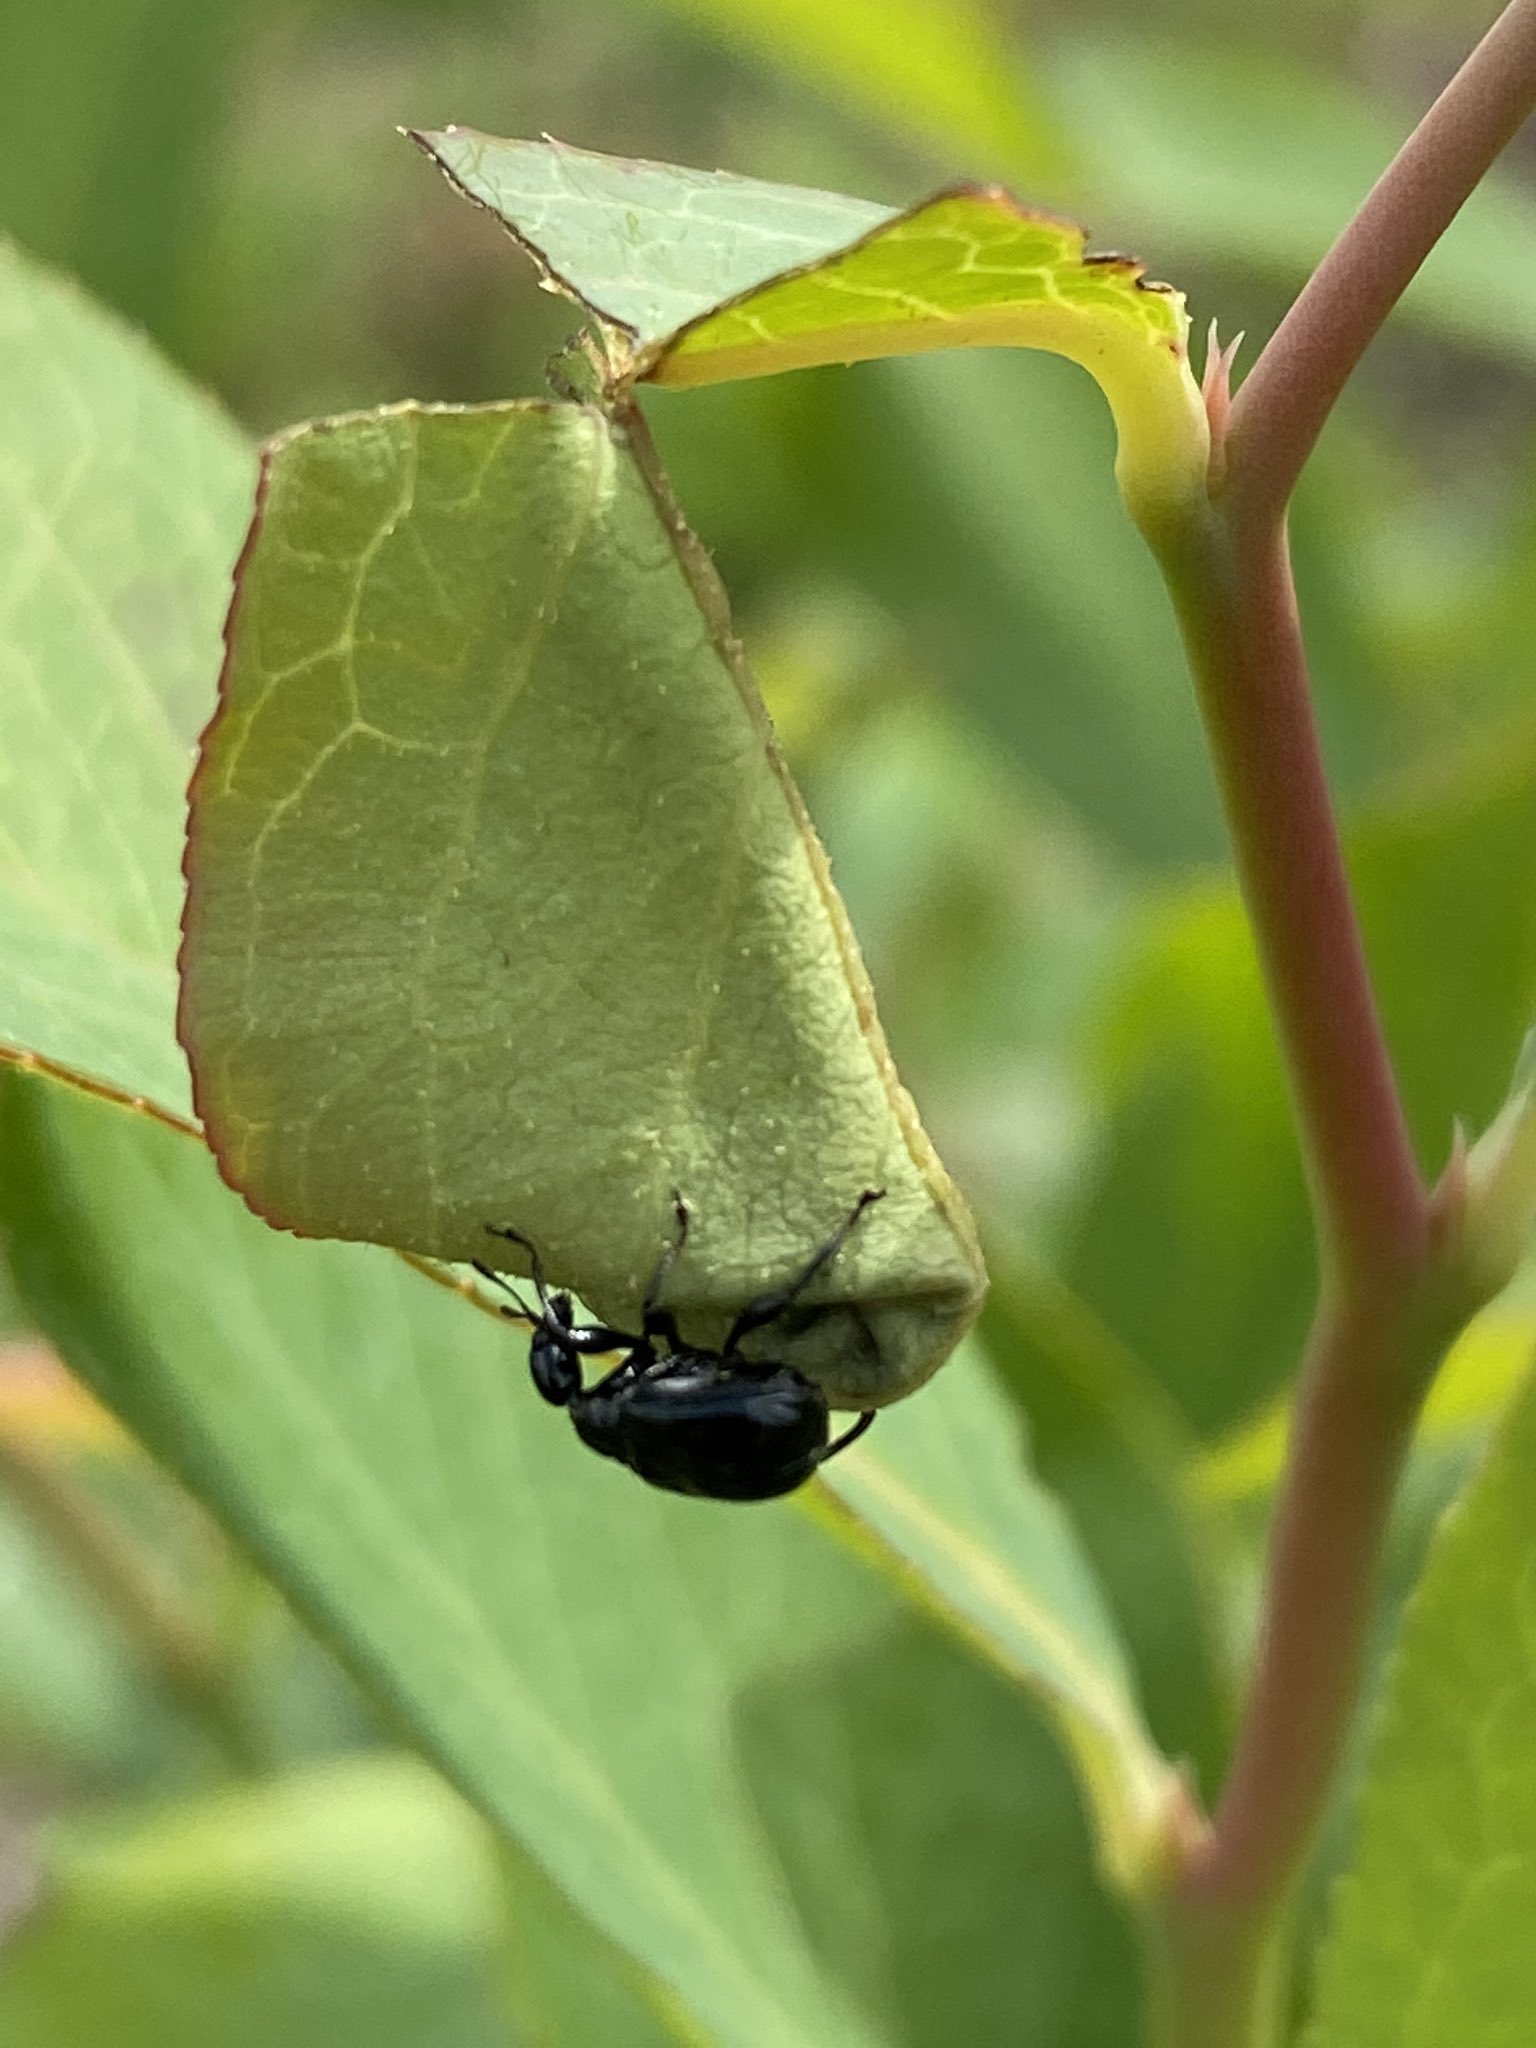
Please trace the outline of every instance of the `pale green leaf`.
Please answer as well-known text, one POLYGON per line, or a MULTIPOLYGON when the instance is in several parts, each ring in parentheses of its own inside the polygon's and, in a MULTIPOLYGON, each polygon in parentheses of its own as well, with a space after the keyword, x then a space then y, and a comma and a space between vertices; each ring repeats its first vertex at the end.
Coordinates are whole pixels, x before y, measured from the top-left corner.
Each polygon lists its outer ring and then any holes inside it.
POLYGON ((662 1495, 593 1457, 529 1384, 524 1341, 375 1247, 303 1244, 264 1227, 218 1184, 209 1155, 193 1141, 126 1112, 35 1082, 10 1084, 7 1156, 23 1168, 0 1181, 15 1265, 26 1294, 70 1363, 184 1481, 209 1501, 483 1813, 526 1845, 580 1909, 677 1990, 718 2041, 746 2048, 866 2048, 872 2038, 818 1977, 753 1831, 750 1793, 729 1744, 731 1693, 792 1629, 806 1651, 860 1630, 869 1589, 791 1506, 734 1511, 662 1495), (811 1612, 807 1587, 826 1575, 811 1612))
MULTIPOLYGON (((745 2048, 944 2041, 908 2030, 895 1991, 926 1946, 929 2003, 985 2010, 993 1970, 1024 2014, 1077 2010, 1079 1945, 1109 1939, 1077 1824, 1060 1806, 1038 1839, 1023 1818, 1054 1778, 1016 1688, 926 1630, 791 1501, 738 1509, 667 1497, 590 1454, 528 1383, 525 1341, 375 1248, 300 1243, 261 1227, 218 1182, 202 1148, 143 1119, 36 1081, 11 1085, 3 1218, 27 1297, 78 1371, 225 1520, 476 1804, 529 1851, 580 1913, 663 1983, 712 2040, 745 2048), (807 1680, 838 1695, 847 1668, 851 1702, 813 1781, 803 1771, 807 1680), (1006 1878, 1039 1856, 1051 1872, 1037 1905, 1020 1902, 1006 1878), (889 2035, 860 2019, 835 1987, 846 1982, 866 2002, 894 2001, 889 2035), (911 1875, 941 1854, 947 1875, 942 1907, 911 1875), (1003 1931, 1039 1924, 1041 1953, 1003 1931), (914 1756, 932 1794, 913 1802, 914 1756), (961 1806, 978 1817, 957 1837, 961 1806)), ((926 1598, 1040 1697, 1080 1682, 1128 1731, 1122 1784, 1146 1765, 1089 1576, 1019 1460, 1007 1418, 997 1437, 963 1370, 922 1394, 886 1460, 874 1430, 857 1484, 908 1503, 887 1534, 907 1549, 911 1583, 934 1564, 929 1531, 949 1520, 941 1550, 962 1569, 926 1598), (961 1455, 990 1475, 974 1501, 956 1497, 961 1455)), ((1124 1950, 1097 1997, 1124 2000, 1124 1950)))
POLYGON ((182 1024, 206 1125, 227 1175, 266 1217, 306 1233, 374 1240, 446 1259, 514 1258, 487 1227, 511 1224, 535 1239, 551 1274, 618 1328, 630 1328, 671 1225, 674 1188, 692 1204, 694 1225, 667 1299, 716 1343, 740 1303, 801 1267, 867 1187, 886 1191, 808 1301, 846 1305, 773 1342, 850 1408, 894 1398, 936 1369, 977 1309, 983 1279, 970 1222, 893 1072, 852 934, 749 677, 732 654, 722 597, 681 523, 659 507, 622 428, 581 407, 529 404, 472 411, 402 409, 299 431, 274 449, 242 574, 220 711, 207 736, 194 799, 182 1024))
POLYGON ((1017 1689, 914 1617, 879 1640, 849 1640, 786 1663, 745 1700, 740 1718, 744 1745, 757 1761, 762 1820, 818 1952, 882 2019, 888 2037, 903 2048, 946 2048, 1017 2041, 1033 2048, 1126 2048, 1140 2039, 1139 1976, 1130 1916, 1111 1916, 1083 1883, 1087 1846, 1064 1765, 1044 1729, 1021 1712, 1017 1689))
POLYGON ((219 658, 218 634, 254 463, 229 423, 106 315, 0 243, 0 770, 0 1046, 185 1117, 188 1111, 186 1068, 172 1035, 182 798, 219 658))
POLYGON ((1484 1469, 1437 1535, 1420 1585, 1409 1604, 1361 1798, 1353 1862, 1336 1895, 1334 1927, 1322 1955, 1313 2048, 1514 2048, 1529 2038, 1536 1996, 1536 1784, 1536 1485, 1536 1382, 1530 1382, 1512 1410, 1484 1469))
POLYGON ((918 1400, 892 1408, 869 1437, 826 1468, 826 1485, 913 1587, 1039 1697, 1056 1719, 1097 1815, 1105 1860, 1120 1886, 1135 1893, 1165 1846, 1165 1823, 1179 1780, 1149 1738, 1138 1712, 1123 1649, 1058 1503, 1042 1490, 1021 1484, 1017 1414, 988 1375, 978 1346, 968 1345, 948 1372, 918 1400))
POLYGON ((1143 264, 1123 256, 1088 256, 1082 227, 1024 205, 998 186, 956 185, 898 214, 825 193, 577 151, 560 144, 506 141, 457 128, 416 137, 468 195, 500 216, 558 286, 569 291, 605 324, 617 376, 682 387, 833 363, 956 347, 1007 345, 1040 348, 1068 357, 1093 373, 1113 410, 1121 443, 1117 472, 1132 509, 1141 520, 1204 493, 1209 440, 1205 411, 1187 361, 1188 322, 1181 293, 1145 280, 1143 264))
POLYGON ((686 325, 796 266, 813 264, 899 216, 893 208, 851 197, 710 171, 618 158, 557 143, 495 138, 461 127, 412 135, 455 185, 498 217, 550 279, 641 350, 664 343, 686 325))
POLYGON ((631 2048, 707 2048, 710 2040, 678 1999, 581 1915, 530 1854, 509 1839, 501 1844, 500 1865, 507 1910, 499 1973, 520 2034, 539 2048, 582 2048, 583 2043, 616 2043, 631 2048))

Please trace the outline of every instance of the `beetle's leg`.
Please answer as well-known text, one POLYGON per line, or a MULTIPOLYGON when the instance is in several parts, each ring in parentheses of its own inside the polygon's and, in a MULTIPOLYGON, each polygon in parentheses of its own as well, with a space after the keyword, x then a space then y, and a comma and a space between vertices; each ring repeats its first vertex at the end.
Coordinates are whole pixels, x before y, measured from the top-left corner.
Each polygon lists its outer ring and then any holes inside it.
POLYGON ((860 1415, 855 1424, 828 1445, 818 1454, 816 1463, 823 1463, 853 1443, 866 1432, 875 1419, 876 1411, 866 1411, 860 1415))
POLYGON ((581 1355, 633 1350, 644 1342, 632 1334, 600 1325, 573 1326, 569 1293, 549 1291, 539 1255, 530 1239, 507 1227, 486 1226, 488 1233, 522 1245, 529 1253, 533 1279, 540 1303, 540 1312, 535 1315, 505 1278, 477 1259, 471 1262, 477 1272, 510 1295, 517 1305, 515 1309, 501 1307, 500 1312, 510 1318, 520 1317, 534 1326, 536 1343, 540 1334, 557 1350, 572 1360, 581 1355))
POLYGON ((671 1268, 685 1247, 691 1210, 678 1191, 673 1189, 674 1211, 677 1227, 675 1236, 664 1249, 652 1274, 643 1302, 642 1327, 646 1340, 660 1339, 670 1353, 675 1354, 682 1350, 683 1342, 673 1312, 660 1304, 660 1295, 671 1268))
POLYGON ((884 1189, 864 1191, 843 1223, 815 1253, 796 1277, 784 1286, 758 1295, 748 1302, 737 1315, 725 1340, 722 1355, 729 1356, 736 1353, 741 1337, 776 1320, 803 1290, 841 1250, 865 1210, 884 1196, 884 1189))

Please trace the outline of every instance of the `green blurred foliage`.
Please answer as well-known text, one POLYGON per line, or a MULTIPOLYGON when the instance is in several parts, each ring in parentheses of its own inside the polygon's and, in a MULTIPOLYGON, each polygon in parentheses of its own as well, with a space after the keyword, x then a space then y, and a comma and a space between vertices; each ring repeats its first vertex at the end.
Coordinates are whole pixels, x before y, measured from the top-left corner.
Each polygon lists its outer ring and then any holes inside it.
POLYGON ((1370 2048, 1384 2039, 1426 2044, 1452 2038, 1478 2048, 1516 2040, 1536 1996, 1536 1959, 1527 1936, 1536 1902, 1536 1878, 1529 1847, 1536 1814, 1529 1760, 1536 1729, 1536 1507, 1529 1478, 1536 1449, 1536 1382, 1527 1382, 1458 1513, 1439 1530, 1408 1613, 1381 1704, 1373 1767, 1361 1797, 1359 1854, 1335 1901, 1335 1927, 1322 1952, 1316 2025, 1306 2036, 1310 2048, 1370 2048))
MULTIPOLYGON (((1114 497, 1107 417, 1089 384, 1054 362, 983 357, 836 371, 648 402, 683 504, 715 554, 866 948, 890 1039, 942 1153, 973 1196, 1004 1273, 986 1338, 1125 1631, 1154 1733, 1213 1779, 1229 1726, 1262 1513, 1216 1528, 1190 1505, 1193 1446, 1256 1413, 1292 1366, 1315 1278, 1294 1139, 1163 593, 1114 497)), ((862 64, 824 10, 732 0, 85 0, 68 11, 17 0, 0 17, 0 226, 126 314, 258 433, 329 408, 533 393, 570 322, 488 219, 455 202, 392 125, 455 121, 837 188, 896 204, 953 175, 1007 176, 1188 290, 1193 316, 1258 340, 1488 12, 1466 0, 1315 0, 1287 10, 1167 0, 1152 22, 1132 0, 908 1, 913 33, 960 21, 955 62, 862 64)), ((379 1718, 273 1597, 132 1453, 47 1452, 145 1558, 231 1682, 232 1719, 175 1685, 137 1613, 86 1573, 0 1475, 0 1927, 15 1922, 0 2013, 17 2048, 91 2048, 130 2006, 146 2040, 209 2039, 236 1983, 256 2039, 481 2042, 688 2039, 679 2020, 536 1871, 491 1870, 453 1817, 326 1755, 377 1747, 379 1718), (358 1894, 327 1833, 393 1879, 358 1894), (89 1811, 116 1831, 112 1850, 62 1824, 89 1811), (231 1793, 254 1757, 281 1774, 231 1793)), ((1439 254, 1339 407, 1295 508, 1296 564, 1330 766, 1347 817, 1368 942, 1422 1157, 1439 1166, 1456 1116, 1488 1117, 1536 1003, 1536 738, 1528 703, 1536 614, 1533 151, 1524 141, 1439 254)), ((740 1700, 736 1742, 759 1763, 761 1841, 782 1863, 829 1980, 912 2044, 1006 2036, 1101 2048, 1130 2039, 1136 1984, 1125 1931, 1089 1874, 1084 1828, 1061 1763, 995 1675, 910 1621, 774 1664, 740 1700), (935 1808, 923 1760, 953 1727, 966 1731, 935 1808)), ((0 1332, 27 1320, 0 1280, 0 1332)))
POLYGON ((499 1897, 495 1861, 486 1830, 432 1772, 403 1758, 349 1760, 56 1830, 45 1846, 46 1901, 15 1942, 0 1981, 0 2032, 18 2048, 78 2048, 109 2039, 128 2048, 202 2048, 213 2036, 234 2048, 268 2048, 279 2040, 322 2041, 334 2048, 494 2048, 513 2038, 497 1980, 499 1897))

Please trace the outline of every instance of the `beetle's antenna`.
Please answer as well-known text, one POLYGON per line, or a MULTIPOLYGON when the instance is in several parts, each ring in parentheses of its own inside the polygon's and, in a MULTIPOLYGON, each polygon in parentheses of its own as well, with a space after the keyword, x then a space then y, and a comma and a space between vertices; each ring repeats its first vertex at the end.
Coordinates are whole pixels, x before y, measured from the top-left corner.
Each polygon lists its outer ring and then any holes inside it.
MULTIPOLYGON (((531 1275, 544 1317, 550 1316, 550 1297, 540 1256, 533 1242, 520 1232, 510 1227, 489 1225, 485 1227, 487 1234, 518 1244, 529 1253, 531 1275)), ((538 1322, 542 1318, 532 1318, 538 1322)))
POLYGON ((516 1289, 500 1274, 478 1259, 470 1261, 476 1273, 510 1296, 516 1307, 515 1311, 498 1304, 499 1313, 510 1318, 517 1314, 536 1327, 543 1327, 544 1317, 530 1309, 516 1289))

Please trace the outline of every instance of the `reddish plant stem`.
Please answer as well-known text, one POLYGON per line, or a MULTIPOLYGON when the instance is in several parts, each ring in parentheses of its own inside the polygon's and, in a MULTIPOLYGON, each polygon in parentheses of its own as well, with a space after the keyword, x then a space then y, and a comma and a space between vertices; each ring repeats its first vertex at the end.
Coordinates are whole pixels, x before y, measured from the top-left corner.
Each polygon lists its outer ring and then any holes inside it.
POLYGON ((1283 529, 1231 544, 1218 531, 1169 573, 1230 827, 1236 862, 1289 1072, 1328 1279, 1342 1288, 1370 1284, 1378 1272, 1411 1269, 1425 1245, 1426 1203, 1376 1010, 1318 741, 1283 529))
POLYGON ((1249 2048, 1272 2039, 1286 1911, 1325 1807, 1356 1702, 1384 1531, 1419 1404, 1441 1346, 1474 1303, 1457 1286, 1446 1230, 1457 1190, 1454 1175, 1438 1200, 1427 1192, 1414 1159, 1372 995, 1317 740, 1285 536, 1286 505, 1299 472, 1348 375, 1428 252, 1536 100, 1536 0, 1513 0, 1406 144, 1296 302, 1233 403, 1225 443, 1213 465, 1221 495, 1181 536, 1154 535, 1185 634, 1289 1077, 1311 1186, 1324 1272, 1320 1305, 1300 1383, 1266 1574, 1259 1655, 1230 1774, 1208 1832, 1190 1842, 1158 1927, 1157 2040, 1174 2048, 1249 2048))
POLYGON ((1208 1833, 1190 1849, 1164 1923, 1164 2040, 1184 2048, 1260 2040, 1278 1926, 1324 1810, 1355 1702, 1382 1536, 1434 1347, 1430 1324, 1417 1308, 1434 1253, 1433 1205, 1416 1164, 1376 1010, 1316 733, 1283 527, 1263 543, 1235 541, 1213 521, 1164 554, 1229 820, 1237 865, 1288 1070, 1316 1216, 1323 1277, 1321 1304, 1296 1398, 1291 1447, 1268 1557, 1259 1655, 1228 1778, 1208 1833))
POLYGON ((1262 1632, 1251 1692, 1233 1761, 1210 1830, 1193 1845, 1157 1930, 1154 2039, 1168 2048, 1265 2048, 1279 2028, 1286 1987, 1285 1943, 1291 1897, 1329 1797, 1360 1687, 1382 1538, 1419 1404, 1441 1346, 1443 1323, 1405 1308, 1400 1287, 1377 1300, 1362 1292, 1350 1303, 1323 1302, 1312 1334, 1294 1406, 1287 1475, 1271 1536, 1262 1632))
POLYGON ((1232 402, 1226 445, 1231 504, 1249 522, 1279 521, 1307 457, 1350 374, 1423 261, 1532 108, 1536 92, 1536 0, 1512 0, 1418 125, 1296 299, 1232 402))
POLYGON ((1435 1344, 1410 1345, 1401 1302, 1361 1296, 1348 1303, 1324 1303, 1313 1331, 1296 1396, 1288 1460, 1288 1477, 1271 1534, 1266 1607, 1249 1706, 1209 1839, 1186 1873, 1185 1900, 1217 1900, 1238 1916, 1271 1908, 1301 1864, 1330 1788, 1359 1688, 1381 1539, 1435 1344))

